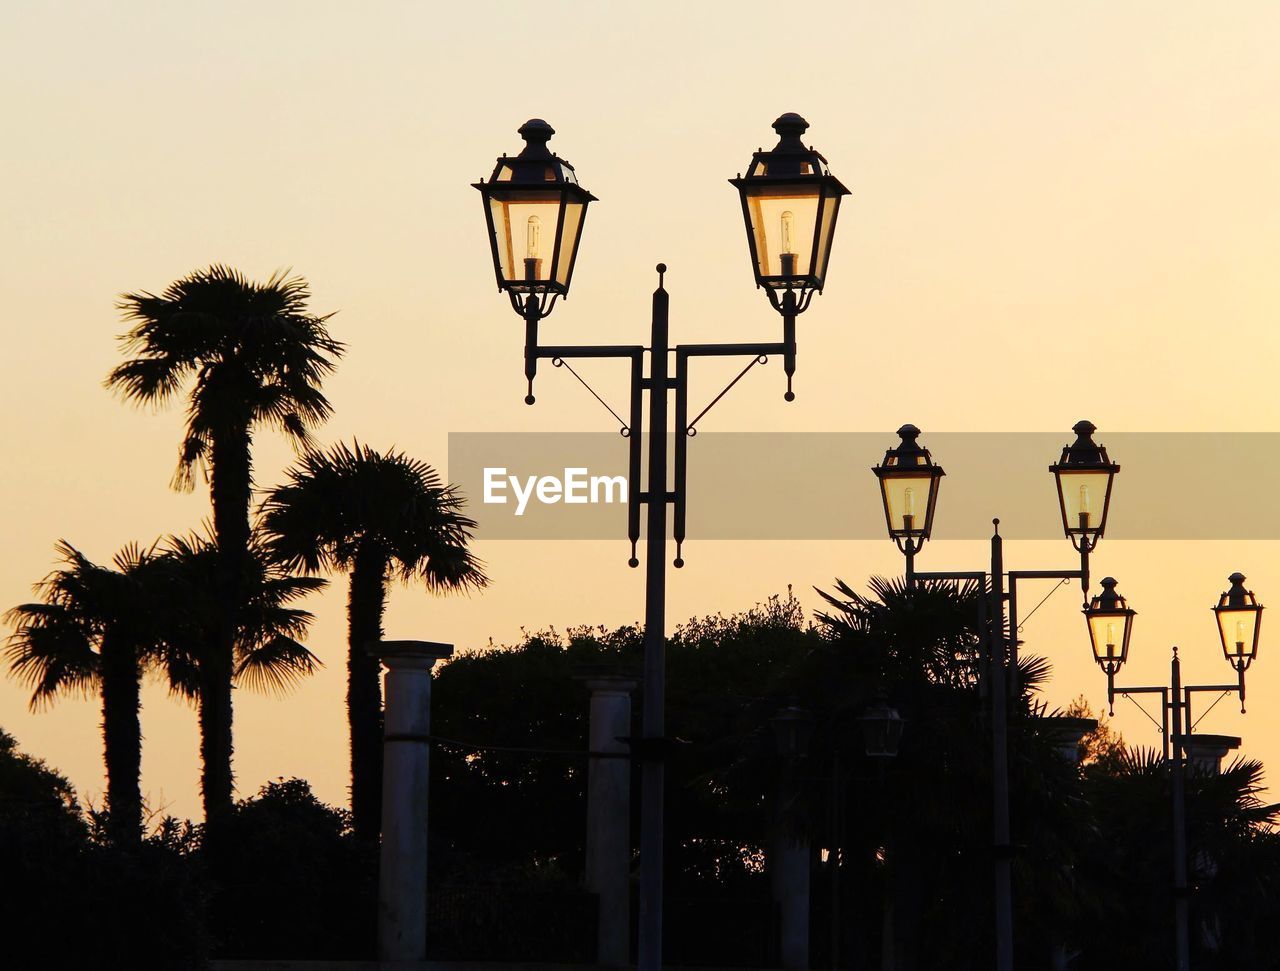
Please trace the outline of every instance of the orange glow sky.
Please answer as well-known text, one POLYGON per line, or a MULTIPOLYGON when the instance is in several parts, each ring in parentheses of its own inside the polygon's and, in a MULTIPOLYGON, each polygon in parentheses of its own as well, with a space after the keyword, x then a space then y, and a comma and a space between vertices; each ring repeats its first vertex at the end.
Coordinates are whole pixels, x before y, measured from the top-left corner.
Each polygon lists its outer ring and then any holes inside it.
MULTIPOLYGON (((602 413, 563 373, 543 373, 537 408, 522 405, 520 323, 494 288, 475 182, 520 141, 514 129, 534 115, 558 129, 553 143, 601 200, 589 216, 572 296, 543 328, 554 341, 644 341, 654 263, 666 261, 676 340, 777 340, 778 320, 752 282, 732 178, 785 110, 808 117, 811 139, 853 192, 842 215, 826 292, 801 321, 797 402, 784 406, 777 366, 753 373, 708 419, 707 430, 889 430, 908 420, 932 430, 1065 430, 1081 416, 1110 431, 1280 430, 1276 377, 1280 234, 1280 7, 1269 2, 890 3, 563 3, 539 4, 301 3, 6 5, 0 13, 0 78, 7 93, 0 278, 7 322, 0 374, 4 556, 0 560, 0 605, 26 600, 62 536, 102 562, 123 544, 192 529, 208 514, 208 491, 169 492, 183 415, 133 410, 100 386, 117 357, 117 293, 163 285, 215 260, 260 277, 289 265, 306 276, 350 352, 327 387, 337 412, 320 440, 357 437, 444 465, 448 431, 609 430, 602 413)), ((479 647, 548 625, 633 622, 641 615, 642 571, 628 571, 618 542, 479 543, 495 583, 486 595, 444 602, 402 587, 393 593, 387 633, 479 647)), ((1226 679, 1209 608, 1231 570, 1245 571, 1262 601, 1280 604, 1280 549, 1273 543, 1104 542, 1094 567, 1117 576, 1140 615, 1127 679, 1144 684, 1166 676, 1169 644, 1181 643, 1189 679, 1226 679)), ((331 802, 345 800, 344 582, 313 602, 319 618, 309 642, 328 667, 284 701, 237 694, 236 769, 242 795, 277 776, 303 775, 331 802)), ((812 586, 899 569, 898 553, 886 542, 699 542, 692 516, 686 568, 671 579, 669 618, 745 608, 792 583, 809 606, 812 586)), ((0 681, 0 724, 99 803, 103 786, 97 703, 70 699, 32 715, 21 687, 0 681)), ((198 814, 196 717, 155 685, 144 694, 144 792, 171 813, 198 814)), ((1083 690, 1098 708, 1105 684, 1089 659, 1076 597, 1061 592, 1027 625, 1027 650, 1051 654, 1058 666, 1047 700, 1062 705, 1083 690)), ((1220 704, 1201 729, 1245 736, 1245 750, 1280 765, 1280 648, 1274 628, 1250 680, 1251 714, 1220 704)), ((1010 568, 1072 567, 1064 541, 1009 544, 1010 568)), ((982 543, 942 542, 927 550, 921 569, 980 567, 982 543)), ((255 448, 259 484, 272 485, 291 458, 286 445, 264 432, 255 448)), ((727 361, 702 369, 692 399, 710 398, 735 371, 727 361)), ((1116 709, 1129 740, 1155 744, 1154 732, 1138 713, 1116 709)), ((1126 494, 1121 478, 1114 516, 1142 516, 1142 496, 1126 494)), ((600 364, 587 374, 618 397, 625 376, 600 364)), ((862 482, 850 501, 876 501, 862 482)))

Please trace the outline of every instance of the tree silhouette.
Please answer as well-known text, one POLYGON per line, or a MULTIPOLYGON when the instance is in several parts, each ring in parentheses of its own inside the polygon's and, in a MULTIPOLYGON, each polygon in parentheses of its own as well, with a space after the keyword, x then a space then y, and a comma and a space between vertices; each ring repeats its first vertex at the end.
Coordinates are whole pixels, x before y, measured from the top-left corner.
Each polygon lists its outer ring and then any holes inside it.
POLYGON ((220 549, 205 537, 171 537, 164 555, 170 608, 165 619, 163 659, 172 691, 197 706, 200 724, 203 790, 208 804, 208 781, 231 778, 230 724, 221 719, 230 717, 230 707, 223 704, 223 692, 233 684, 280 694, 314 671, 319 660, 297 639, 304 635, 314 615, 291 604, 327 584, 321 578, 293 576, 269 559, 259 543, 251 538, 235 588, 242 598, 235 611, 236 620, 228 681, 224 683, 225 661, 212 635, 225 613, 217 585, 223 562, 220 549))
POLYGON ((206 818, 231 809, 232 801, 232 684, 240 592, 238 588, 250 544, 250 508, 253 479, 251 447, 254 431, 261 426, 275 427, 300 446, 307 445, 310 429, 327 418, 331 409, 319 386, 343 352, 343 345, 329 336, 326 317, 308 311, 309 287, 302 278, 276 274, 264 283, 253 283, 231 268, 214 264, 173 283, 160 295, 143 292, 124 295, 119 307, 133 327, 119 339, 126 354, 133 355, 111 372, 105 384, 138 404, 167 404, 190 383, 186 426, 174 487, 191 489, 197 470, 208 472, 219 566, 213 586, 220 607, 202 664, 202 710, 207 723, 203 793, 206 818))
POLYGON ((460 512, 466 500, 430 466, 393 450, 382 454, 358 443, 306 454, 288 474, 288 482, 272 491, 263 505, 262 527, 271 553, 289 568, 308 571, 341 570, 349 572, 348 708, 351 763, 351 802, 355 832, 362 837, 376 837, 379 830, 381 786, 381 689, 377 661, 367 649, 380 638, 389 579, 423 583, 433 594, 479 589, 488 583, 481 564, 468 549, 475 523, 460 512))
POLYGON ((157 659, 162 641, 160 626, 161 605, 160 562, 154 546, 146 549, 131 544, 115 556, 111 567, 97 565, 63 540, 55 547, 64 566, 53 572, 35 587, 43 602, 21 604, 6 612, 5 621, 16 626, 5 650, 11 672, 32 689, 31 707, 38 708, 64 693, 87 694, 96 690, 101 698, 104 757, 107 779, 107 826, 113 840, 125 846, 138 843, 142 831, 140 693, 143 667, 157 659))

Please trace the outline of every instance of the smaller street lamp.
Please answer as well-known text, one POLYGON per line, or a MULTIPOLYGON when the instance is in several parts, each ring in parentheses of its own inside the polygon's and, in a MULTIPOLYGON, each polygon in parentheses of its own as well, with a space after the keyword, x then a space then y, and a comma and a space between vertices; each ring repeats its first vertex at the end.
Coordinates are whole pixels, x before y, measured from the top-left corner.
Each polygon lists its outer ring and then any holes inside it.
POLYGON ((813 719, 808 711, 792 705, 778 710, 776 714, 770 718, 770 724, 774 734, 778 754, 786 759, 797 759, 806 752, 813 729, 813 719))
POLYGON ((898 754, 901 740, 905 726, 905 721, 896 709, 890 706, 884 693, 880 692, 872 703, 858 719, 863 732, 865 751, 868 756, 876 758, 895 758, 898 754))
POLYGON ((928 450, 916 443, 921 430, 912 424, 904 424, 897 432, 901 440, 897 447, 887 450, 882 464, 874 467, 873 471, 879 481, 889 535, 906 556, 908 584, 914 573, 914 556, 931 534, 940 478, 945 474, 942 468, 934 464, 928 450))
POLYGON ((1105 448, 1094 443, 1092 436, 1097 427, 1090 422, 1082 419, 1071 429, 1077 436, 1075 443, 1064 447, 1060 460, 1049 468, 1056 478, 1064 530, 1073 545, 1085 558, 1095 547, 1104 534, 1114 478, 1120 467, 1110 461, 1105 448))
POLYGON ((1242 586, 1246 578, 1243 574, 1236 572, 1229 577, 1231 588, 1221 594, 1218 604, 1212 608, 1216 616, 1225 658, 1241 676, 1241 695, 1243 696, 1243 673, 1256 657, 1259 643, 1262 605, 1258 604, 1253 593, 1242 586))
POLYGON ((1183 684, 1177 647, 1173 648, 1168 685, 1114 686, 1114 675, 1126 659, 1133 612, 1114 589, 1115 581, 1108 577, 1102 581, 1104 590, 1085 610, 1096 660, 1107 674, 1109 707, 1113 708, 1114 695, 1154 694, 1160 697, 1164 755, 1171 768, 1174 833, 1175 968, 1180 971, 1190 970, 1190 933, 1188 863, 1184 777, 1188 753, 1194 747, 1192 699, 1198 693, 1212 693, 1222 697, 1235 692, 1241 701, 1241 713, 1245 711, 1245 671, 1257 655, 1262 607, 1244 586, 1245 576, 1238 572, 1229 576, 1230 588, 1221 594, 1214 611, 1225 658, 1238 674, 1237 684, 1183 684))
POLYGON ((1129 607, 1126 599, 1116 591, 1117 580, 1106 576, 1101 582, 1103 590, 1093 598, 1083 612, 1086 618, 1094 659, 1107 675, 1110 693, 1114 680, 1114 676, 1126 662, 1135 611, 1129 607))

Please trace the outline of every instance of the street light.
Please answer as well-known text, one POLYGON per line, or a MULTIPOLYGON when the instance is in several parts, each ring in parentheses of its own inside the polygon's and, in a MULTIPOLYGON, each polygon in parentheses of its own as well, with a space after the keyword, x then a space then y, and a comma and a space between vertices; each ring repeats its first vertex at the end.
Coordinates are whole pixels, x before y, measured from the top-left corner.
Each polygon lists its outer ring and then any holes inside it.
POLYGON ((1114 478, 1120 467, 1110 461, 1105 448, 1094 443, 1092 436, 1097 427, 1083 419, 1071 428, 1078 435, 1074 443, 1064 447, 1059 462, 1049 467, 1057 482, 1064 532, 1084 557, 1095 547, 1104 534, 1114 478))
POLYGON ((1008 695, 1017 693, 1019 608, 1018 604, 1019 581, 1053 579, 1062 582, 1078 578, 1087 603, 1089 594, 1089 555, 1103 534, 1113 478, 1119 469, 1091 439, 1096 426, 1084 420, 1075 425, 1076 442, 1064 448, 1060 461, 1050 467, 1057 480, 1065 532, 1081 555, 1079 570, 1005 571, 998 518, 991 539, 989 569, 980 571, 915 573, 914 556, 931 534, 939 480, 943 473, 927 450, 917 444, 919 430, 911 424, 900 428, 901 444, 887 452, 883 464, 872 468, 879 481, 889 535, 906 557, 907 588, 912 589, 919 580, 980 583, 985 595, 982 600, 992 709, 993 850, 995 874, 995 971, 1011 971, 1013 964, 1013 920, 1008 755, 1008 695))
POLYGON ((1111 675, 1116 673, 1127 659, 1129 643, 1135 611, 1129 607, 1126 600, 1115 590, 1117 582, 1113 577, 1106 577, 1100 582, 1104 590, 1092 599, 1083 612, 1086 618, 1091 644, 1095 660, 1104 671, 1111 675))
POLYGON ((1101 597, 1094 599, 1087 611, 1095 657, 1107 676, 1109 707, 1112 711, 1115 693, 1128 697, 1140 694, 1154 694, 1160 696, 1164 757, 1171 765, 1174 837, 1175 971, 1189 971, 1189 896, 1184 775, 1186 766, 1186 753, 1192 743, 1194 724, 1191 699, 1198 693, 1237 694, 1244 712, 1246 670, 1257 655, 1262 607, 1243 585, 1245 577, 1237 572, 1229 577, 1230 586, 1213 608, 1225 657, 1237 673, 1237 684, 1182 685, 1178 648, 1173 647, 1169 685, 1115 686, 1115 675, 1126 659, 1133 614, 1123 599, 1114 593, 1115 581, 1108 577, 1103 583, 1115 598, 1108 604, 1100 604, 1101 597), (1113 632, 1122 621, 1124 645, 1118 652, 1112 647, 1100 657, 1096 632, 1110 625, 1113 632))
POLYGON ((772 124, 780 139, 772 151, 755 151, 746 176, 729 180, 739 191, 754 274, 758 288, 764 288, 774 309, 784 317, 784 342, 790 349, 784 353, 784 372, 787 378, 786 401, 794 400, 791 382, 795 367, 795 317, 806 310, 814 293, 823 291, 840 202, 850 191, 830 172, 826 158, 800 141, 809 124, 799 114, 785 113, 772 124))
MULTIPOLYGON (((489 181, 474 184, 483 195, 498 286, 512 295, 513 300, 544 299, 568 293, 587 207, 596 198, 579 185, 573 165, 553 154, 546 145, 555 130, 542 119, 531 119, 518 129, 526 144, 517 157, 499 157, 489 181)), ((550 308, 545 306, 540 314, 544 317, 550 308)))
POLYGON ((628 439, 628 536, 631 546, 630 566, 637 567, 642 507, 647 509, 644 644, 643 734, 632 745, 632 755, 642 763, 639 971, 656 971, 662 965, 663 763, 670 741, 665 736, 665 617, 667 506, 672 505, 676 568, 682 566, 681 545, 685 537, 687 447, 699 421, 749 370, 773 356, 783 357, 787 401, 791 400, 796 353, 795 320, 825 284, 838 206, 847 190, 831 175, 824 157, 799 141, 808 124, 796 114, 785 114, 773 124, 781 139, 771 152, 756 152, 746 176, 731 180, 740 192, 756 278, 783 319, 783 339, 776 342, 669 344, 669 296, 664 286, 665 264, 657 264, 658 286, 652 297, 650 343, 626 345, 541 345, 537 325, 569 291, 586 212, 594 197, 580 186, 574 167, 546 148, 554 129, 538 118, 519 129, 527 145, 516 158, 500 157, 489 179, 473 185, 482 195, 497 285, 525 321, 524 371, 527 383, 526 404, 534 404, 533 386, 540 359, 571 372, 619 422, 621 435, 628 439), (699 357, 747 358, 743 371, 693 419, 688 418, 689 363, 699 357), (619 414, 568 363, 582 359, 626 360, 630 371, 628 405, 619 414), (674 474, 668 477, 667 435, 675 431, 674 474), (648 447, 647 488, 641 488, 642 440, 648 447), (674 430, 668 424, 668 396, 675 392, 674 430), (648 435, 641 435, 647 395, 648 435))
POLYGON ((880 484, 882 502, 889 534, 906 557, 906 568, 909 585, 914 572, 914 556, 931 534, 940 478, 945 474, 942 468, 934 464, 928 450, 916 443, 921 430, 912 424, 904 424, 897 432, 901 440, 897 446, 886 451, 882 464, 872 468, 880 484))
POLYGON ((806 751, 813 729, 813 719, 808 711, 792 705, 778 710, 770 719, 770 724, 773 731, 778 754, 785 759, 795 759, 801 757, 806 751))
POLYGON ((1260 633, 1262 606, 1258 604, 1253 593, 1244 588, 1243 584, 1246 577, 1237 571, 1229 577, 1230 589, 1221 594, 1219 602, 1213 609, 1216 616, 1225 658, 1242 675, 1256 657, 1260 633))
POLYGON ((905 721, 896 709, 891 706, 882 691, 858 719, 862 730, 866 755, 873 758, 890 759, 895 758, 898 754, 905 725, 905 721))

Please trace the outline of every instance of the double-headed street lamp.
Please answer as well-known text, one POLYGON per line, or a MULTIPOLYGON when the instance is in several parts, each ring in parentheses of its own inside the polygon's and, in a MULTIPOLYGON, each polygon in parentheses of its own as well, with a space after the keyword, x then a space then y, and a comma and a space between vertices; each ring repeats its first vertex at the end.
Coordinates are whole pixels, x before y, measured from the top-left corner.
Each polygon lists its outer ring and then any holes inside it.
POLYGON ((546 147, 554 131, 544 120, 532 119, 518 130, 527 144, 517 157, 499 157, 490 178, 474 185, 482 195, 497 283, 525 322, 526 404, 534 404, 533 386, 539 359, 568 368, 603 405, 604 401, 568 364, 569 360, 615 358, 630 362, 628 420, 605 404, 629 442, 628 534, 631 544, 630 566, 637 566, 641 505, 647 506, 643 737, 632 748, 642 762, 640 971, 656 971, 662 964, 663 761, 668 744, 665 734, 665 569, 668 503, 673 507, 676 568, 682 566, 681 545, 685 537, 687 442, 701 419, 740 378, 771 355, 782 355, 786 380, 785 400, 792 400, 796 352, 795 319, 824 288, 839 207, 848 190, 831 174, 825 158, 800 140, 809 124, 797 114, 787 113, 773 123, 780 140, 772 150, 755 152, 746 174, 730 181, 739 191, 755 280, 783 319, 781 342, 668 345, 668 295, 663 283, 666 266, 658 263, 659 285, 653 295, 650 345, 540 345, 539 324, 569 291, 588 206, 596 198, 580 186, 574 167, 546 147), (740 374, 691 421, 688 417, 688 366, 694 357, 740 357, 750 359, 740 374), (674 481, 667 481, 668 392, 675 393, 674 481), (648 397, 648 488, 641 492, 641 424, 645 393, 648 397), (675 351, 675 370, 671 373, 669 355, 675 351), (647 376, 643 365, 646 350, 650 356, 647 376))
POLYGON ((1224 657, 1238 675, 1236 684, 1183 685, 1177 648, 1173 648, 1169 685, 1117 687, 1114 678, 1126 661, 1135 612, 1116 590, 1116 581, 1109 577, 1102 580, 1103 592, 1091 600, 1084 610, 1095 660, 1107 676, 1109 709, 1113 706, 1115 695, 1158 694, 1161 700, 1161 726, 1165 759, 1171 763, 1174 836, 1175 967, 1179 971, 1189 971, 1189 903, 1184 772, 1193 729, 1192 698, 1197 693, 1237 694, 1244 712, 1246 671, 1257 655, 1263 609, 1252 592, 1244 587, 1245 576, 1236 571, 1229 578, 1230 585, 1213 608, 1224 657))
POLYGON ((1019 580, 1078 579, 1087 600, 1089 587, 1089 556, 1104 534, 1114 477, 1120 469, 1092 439, 1096 427, 1086 420, 1075 424, 1076 442, 1065 447, 1059 462, 1050 467, 1056 479, 1065 535, 1080 553, 1079 570, 1005 571, 997 518, 990 548, 990 566, 988 571, 916 573, 914 558, 931 535, 940 484, 944 472, 917 440, 921 431, 910 423, 899 428, 900 443, 887 451, 881 464, 872 469, 879 482, 888 532, 905 556, 908 586, 922 580, 980 583, 986 594, 983 600, 992 718, 993 778, 993 841, 995 868, 996 971, 1011 971, 1013 964, 1013 933, 1008 761, 1008 698, 1011 678, 1016 680, 1018 612, 1017 590, 1019 580), (1008 601, 1008 628, 1004 625, 1008 601))

